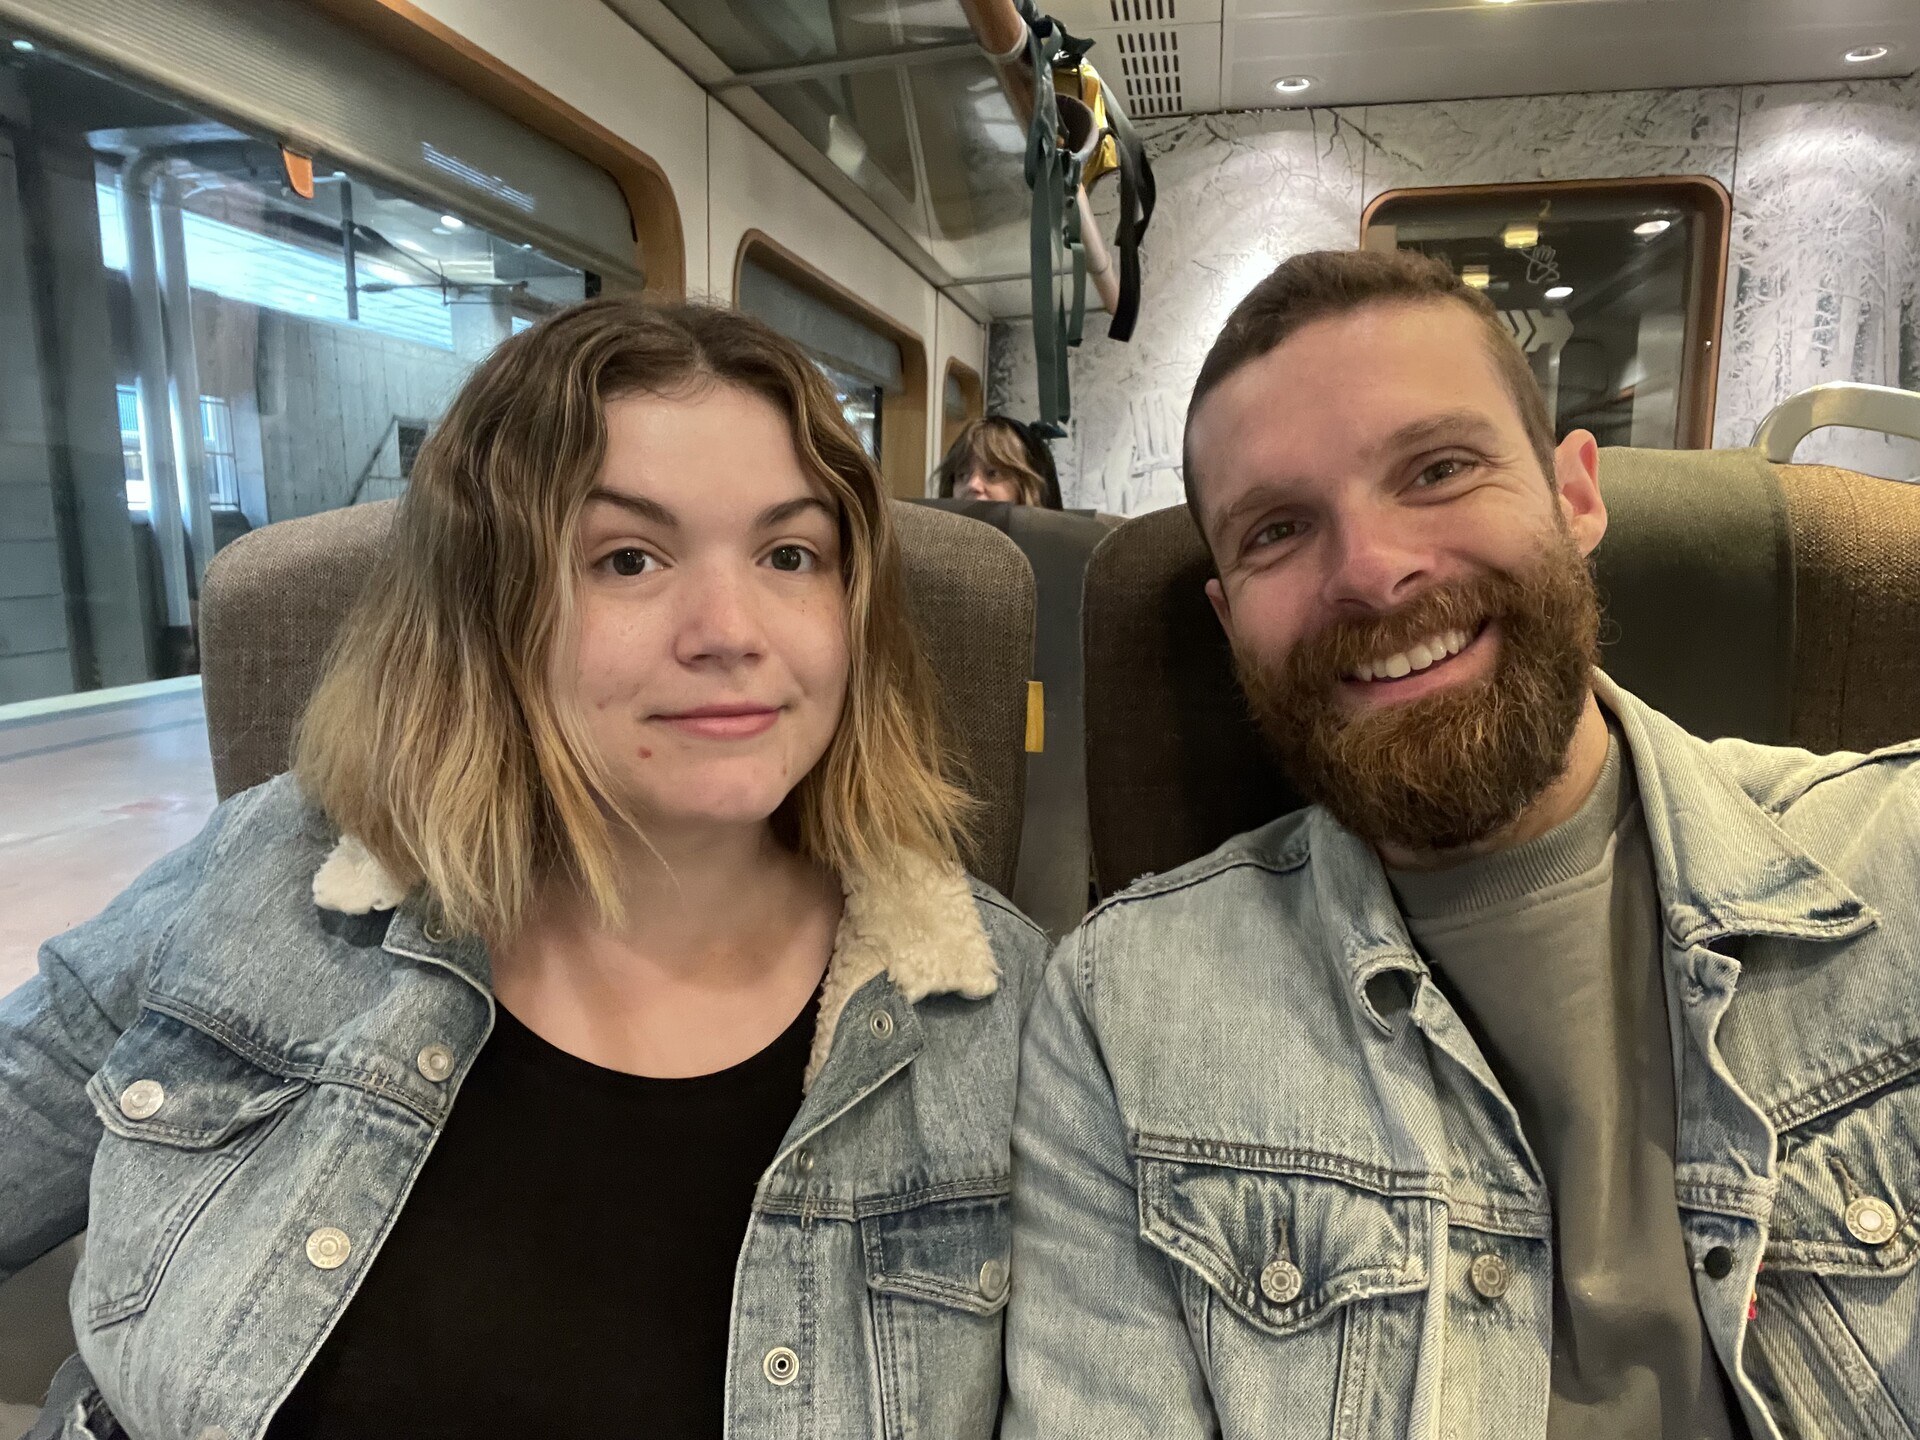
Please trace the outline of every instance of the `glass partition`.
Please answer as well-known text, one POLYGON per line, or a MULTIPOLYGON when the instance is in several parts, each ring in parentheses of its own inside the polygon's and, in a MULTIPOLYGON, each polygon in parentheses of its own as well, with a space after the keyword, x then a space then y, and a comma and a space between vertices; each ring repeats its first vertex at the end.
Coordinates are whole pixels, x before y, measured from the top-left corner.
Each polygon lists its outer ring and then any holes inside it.
POLYGON ((265 523, 399 495, 425 432, 471 367, 508 334, 598 289, 597 277, 478 224, 433 197, 400 193, 318 157, 310 196, 294 188, 278 145, 39 45, 7 48, 0 66, 0 704, 196 673, 196 611, 201 575, 220 546, 265 523))
POLYGON ((1466 282, 1485 292, 1530 360, 1561 436, 1578 427, 1593 432, 1602 445, 1703 449, 1711 443, 1716 356, 1724 289, 1730 204, 1724 188, 1705 176, 1395 191, 1376 199, 1363 220, 1363 244, 1371 248, 1411 248, 1445 259, 1466 282))

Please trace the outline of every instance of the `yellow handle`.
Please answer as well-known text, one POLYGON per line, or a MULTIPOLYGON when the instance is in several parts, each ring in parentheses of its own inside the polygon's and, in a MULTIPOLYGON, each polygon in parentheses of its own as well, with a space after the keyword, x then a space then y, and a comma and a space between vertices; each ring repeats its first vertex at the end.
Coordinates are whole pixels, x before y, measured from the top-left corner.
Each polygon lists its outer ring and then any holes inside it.
POLYGON ((1025 744, 1026 753, 1043 753, 1045 744, 1044 689, 1042 681, 1028 681, 1025 744))

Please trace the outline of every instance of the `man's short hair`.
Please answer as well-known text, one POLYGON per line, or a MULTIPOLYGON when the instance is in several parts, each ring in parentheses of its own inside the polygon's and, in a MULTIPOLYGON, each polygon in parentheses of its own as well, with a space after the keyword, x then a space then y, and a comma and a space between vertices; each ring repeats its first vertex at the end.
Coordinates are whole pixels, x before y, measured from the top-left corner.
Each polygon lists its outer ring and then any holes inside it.
POLYGON ((1525 357, 1488 297, 1459 279, 1445 261, 1411 250, 1350 250, 1305 252, 1287 259, 1259 283, 1234 309, 1203 363, 1190 398, 1183 442, 1183 480, 1189 509, 1199 518, 1191 438, 1194 418, 1207 395, 1239 369, 1270 352, 1306 324, 1382 302, 1453 301, 1464 305, 1481 321, 1495 369, 1508 389, 1550 486, 1554 480, 1555 435, 1545 399, 1525 357))

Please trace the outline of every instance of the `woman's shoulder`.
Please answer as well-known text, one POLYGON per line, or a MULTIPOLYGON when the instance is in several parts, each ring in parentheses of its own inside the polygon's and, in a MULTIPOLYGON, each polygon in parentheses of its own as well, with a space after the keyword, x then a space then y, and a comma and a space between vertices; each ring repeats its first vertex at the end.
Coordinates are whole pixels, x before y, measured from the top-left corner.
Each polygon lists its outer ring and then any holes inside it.
POLYGON ((1050 938, 1012 902, 987 883, 970 874, 965 877, 981 924, 1004 984, 1024 1002, 1030 997, 1052 948, 1050 938))

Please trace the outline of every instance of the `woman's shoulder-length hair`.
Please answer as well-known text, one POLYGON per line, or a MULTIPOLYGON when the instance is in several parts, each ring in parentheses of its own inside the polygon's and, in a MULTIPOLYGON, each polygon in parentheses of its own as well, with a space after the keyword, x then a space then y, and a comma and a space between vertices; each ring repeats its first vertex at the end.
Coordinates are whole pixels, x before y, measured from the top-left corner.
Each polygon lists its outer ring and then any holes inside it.
POLYGON ((1045 441, 1030 427, 1009 416, 996 414, 970 420, 960 429, 934 472, 935 490, 940 498, 952 498, 955 489, 975 468, 983 465, 1013 475, 1021 489, 1021 503, 1041 508, 1062 509, 1062 498, 1055 465, 1045 441))
POLYGON ((907 617, 899 546, 882 482, 820 372, 797 346, 738 310, 612 297, 586 301, 503 342, 469 377, 419 454, 384 554, 338 638, 296 736, 295 769, 306 794, 406 886, 424 885, 451 925, 496 941, 519 931, 543 886, 559 878, 583 888, 609 922, 619 917, 614 827, 637 824, 622 812, 580 718, 553 683, 573 643, 580 515, 604 463, 607 402, 629 394, 677 395, 711 383, 738 386, 770 401, 788 419, 799 460, 838 514, 851 665, 842 717, 824 755, 781 807, 775 826, 799 852, 848 876, 887 868, 903 849, 945 862, 955 859, 967 803, 938 730, 932 681, 907 617))

